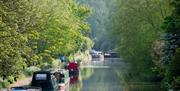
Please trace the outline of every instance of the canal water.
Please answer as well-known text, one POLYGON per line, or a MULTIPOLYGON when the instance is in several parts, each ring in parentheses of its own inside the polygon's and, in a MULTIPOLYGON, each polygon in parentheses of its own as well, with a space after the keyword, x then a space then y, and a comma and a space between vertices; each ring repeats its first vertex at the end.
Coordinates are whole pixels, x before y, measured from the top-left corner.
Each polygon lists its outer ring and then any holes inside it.
POLYGON ((71 77, 71 80, 70 91, 161 91, 159 84, 151 83, 139 82, 135 82, 128 84, 127 85, 123 78, 123 72, 127 70, 125 69, 128 69, 128 65, 125 63, 119 58, 109 58, 104 60, 94 59, 80 68, 80 71, 79 76, 71 77))

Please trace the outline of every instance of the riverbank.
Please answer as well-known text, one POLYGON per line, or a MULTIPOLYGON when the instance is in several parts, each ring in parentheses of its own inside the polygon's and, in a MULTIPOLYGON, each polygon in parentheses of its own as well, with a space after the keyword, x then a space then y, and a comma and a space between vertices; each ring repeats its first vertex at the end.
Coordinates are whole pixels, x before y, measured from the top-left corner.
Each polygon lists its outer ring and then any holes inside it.
MULTIPOLYGON (((22 86, 29 85, 31 81, 32 77, 29 76, 33 75, 31 74, 34 72, 30 73, 31 75, 26 75, 25 77, 25 75, 21 78, 17 79, 17 81, 12 83, 12 84, 7 85, 8 88, 19 86, 22 86)), ((77 53, 73 55, 73 59, 76 60, 81 60, 80 63, 80 65, 82 65, 90 61, 91 59, 91 57, 89 53, 87 52, 83 53, 77 53)), ((62 67, 63 67, 64 64, 60 62, 62 60, 57 59, 53 59, 53 61, 51 65, 53 69, 58 69, 62 67)))
POLYGON ((160 82, 156 82, 150 81, 142 80, 143 78, 136 75, 131 74, 130 72, 134 72, 130 69, 130 65, 122 60, 121 59, 122 64, 114 69, 113 70, 116 74, 120 80, 119 81, 119 85, 122 86, 123 86, 123 91, 164 91, 161 88, 161 84, 160 82))
POLYGON ((26 86, 30 84, 32 79, 32 77, 28 77, 26 78, 20 79, 16 82, 10 85, 9 88, 14 87, 22 86, 26 86))

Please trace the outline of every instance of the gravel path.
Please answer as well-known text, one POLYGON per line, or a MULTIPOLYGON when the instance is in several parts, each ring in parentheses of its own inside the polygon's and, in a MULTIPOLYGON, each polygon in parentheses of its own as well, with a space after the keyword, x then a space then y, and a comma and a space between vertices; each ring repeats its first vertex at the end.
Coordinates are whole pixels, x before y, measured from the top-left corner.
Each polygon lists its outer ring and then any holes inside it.
POLYGON ((11 87, 22 86, 29 85, 31 81, 32 77, 28 77, 30 78, 25 78, 17 81, 17 82, 14 83, 9 86, 11 89, 11 87))

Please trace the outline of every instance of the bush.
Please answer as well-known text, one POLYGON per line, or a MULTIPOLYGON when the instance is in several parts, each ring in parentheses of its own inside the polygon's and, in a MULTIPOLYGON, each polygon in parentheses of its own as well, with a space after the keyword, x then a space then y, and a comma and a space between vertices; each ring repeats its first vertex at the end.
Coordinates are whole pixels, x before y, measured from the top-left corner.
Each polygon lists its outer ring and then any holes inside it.
POLYGON ((41 70, 39 67, 32 66, 27 68, 26 67, 25 74, 25 75, 30 76, 31 76, 33 72, 41 70))
POLYGON ((175 91, 179 91, 180 89, 180 76, 179 76, 172 81, 172 86, 175 91))
POLYGON ((13 83, 14 81, 14 77, 12 76, 8 76, 8 78, 7 79, 9 83, 13 83))
POLYGON ((55 69, 59 69, 60 67, 60 61, 56 60, 53 60, 52 63, 52 68, 55 69))
POLYGON ((0 88, 6 88, 11 84, 7 81, 9 80, 4 80, 0 82, 0 88))
POLYGON ((41 69, 43 70, 47 69, 52 68, 52 65, 49 63, 46 62, 41 65, 41 69))
POLYGON ((167 74, 167 78, 168 82, 172 85, 172 89, 173 87, 176 91, 176 89, 180 90, 180 66, 179 68, 180 63, 179 58, 180 60, 180 49, 179 47, 176 51, 175 55, 171 63, 167 74))

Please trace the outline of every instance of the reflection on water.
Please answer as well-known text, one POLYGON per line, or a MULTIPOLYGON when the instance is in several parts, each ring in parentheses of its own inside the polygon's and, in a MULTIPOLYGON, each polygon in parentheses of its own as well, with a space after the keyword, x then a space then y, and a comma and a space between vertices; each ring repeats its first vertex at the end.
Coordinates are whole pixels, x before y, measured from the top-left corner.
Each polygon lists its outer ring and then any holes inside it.
POLYGON ((84 69, 80 69, 80 72, 78 76, 78 81, 73 81, 71 78, 70 91, 83 91, 81 90, 83 85, 83 84, 82 80, 83 82, 83 79, 87 79, 93 75, 93 69, 91 68, 86 69, 88 68, 86 68, 82 68, 84 69))
POLYGON ((70 74, 70 84, 73 84, 71 85, 78 83, 79 79, 79 71, 70 71, 69 74, 70 72, 69 76, 70 74))
POLYGON ((119 74, 116 73, 118 72, 125 71, 126 68, 120 69, 118 68, 121 67, 127 67, 127 65, 118 59, 110 59, 103 61, 97 61, 97 58, 96 61, 93 61, 82 67, 81 68, 79 73, 79 77, 75 78, 71 78, 75 80, 73 80, 73 84, 71 84, 70 89, 70 91, 161 91, 160 88, 160 86, 156 83, 142 83, 138 82, 128 83, 124 82, 123 77, 119 74), (78 78, 78 82, 77 80, 78 78))
POLYGON ((124 87, 123 91, 163 91, 161 90, 159 85, 147 85, 143 84, 145 85, 141 84, 143 85, 128 85, 124 86, 124 87))
POLYGON ((70 84, 74 84, 78 83, 78 77, 80 76, 76 75, 78 76, 71 76, 70 79, 70 84))

